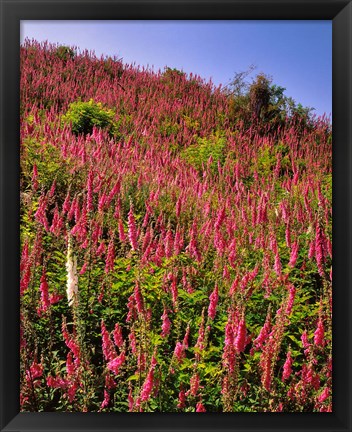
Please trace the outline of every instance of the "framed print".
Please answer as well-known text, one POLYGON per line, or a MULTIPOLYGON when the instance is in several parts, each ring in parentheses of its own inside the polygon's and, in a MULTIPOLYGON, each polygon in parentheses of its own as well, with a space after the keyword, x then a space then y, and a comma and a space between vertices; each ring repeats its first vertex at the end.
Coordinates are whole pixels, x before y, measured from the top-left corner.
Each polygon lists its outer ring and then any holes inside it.
POLYGON ((334 0, 298 2, 236 1, 37 1, 1 0, 1 430, 8 432, 42 430, 140 431, 147 430, 187 431, 206 430, 299 430, 351 431, 351 378, 350 211, 351 177, 351 2, 334 0))

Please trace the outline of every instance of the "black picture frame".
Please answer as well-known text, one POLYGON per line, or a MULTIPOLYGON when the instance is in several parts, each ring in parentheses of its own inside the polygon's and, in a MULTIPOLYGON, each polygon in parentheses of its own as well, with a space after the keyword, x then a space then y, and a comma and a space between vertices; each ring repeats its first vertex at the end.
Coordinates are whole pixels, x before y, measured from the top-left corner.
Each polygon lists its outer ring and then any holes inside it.
POLYGON ((0 253, 1 300, 0 367, 0 429, 5 432, 32 431, 190 431, 318 431, 351 432, 351 409, 352 405, 351 382, 351 338, 352 334, 351 273, 352 269, 351 252, 351 179, 352 173, 351 152, 352 14, 352 1, 340 0, 188 0, 171 1, 111 0, 0 0, 1 34, 1 122, 0 126, 1 142, 0 253), (99 413, 19 413, 19 238, 19 66, 20 20, 54 20, 150 19, 217 19, 332 20, 333 34, 333 253, 334 280, 333 315, 333 413, 292 413, 170 414, 131 413, 121 414, 99 413))

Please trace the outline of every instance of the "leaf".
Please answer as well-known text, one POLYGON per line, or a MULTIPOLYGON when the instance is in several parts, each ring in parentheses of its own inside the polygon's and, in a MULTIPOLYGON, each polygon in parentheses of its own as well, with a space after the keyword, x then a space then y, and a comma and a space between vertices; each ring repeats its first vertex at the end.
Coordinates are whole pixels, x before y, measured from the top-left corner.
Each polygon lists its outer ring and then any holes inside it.
POLYGON ((126 381, 128 382, 131 381, 135 381, 139 379, 139 374, 135 374, 133 375, 129 377, 128 377, 126 381))
POLYGON ((288 338, 297 344, 300 344, 301 343, 295 336, 291 335, 287 335, 288 338))

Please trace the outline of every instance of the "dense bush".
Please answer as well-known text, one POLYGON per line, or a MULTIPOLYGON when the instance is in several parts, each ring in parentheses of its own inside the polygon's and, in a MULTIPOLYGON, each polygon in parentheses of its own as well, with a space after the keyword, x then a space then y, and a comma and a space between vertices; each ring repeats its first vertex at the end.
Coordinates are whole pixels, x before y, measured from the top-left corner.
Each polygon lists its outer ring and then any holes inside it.
POLYGON ((199 170, 203 170, 208 166, 212 171, 216 171, 218 167, 218 163, 223 164, 226 158, 226 138, 218 134, 214 134, 208 138, 199 138, 195 144, 191 145, 185 149, 182 153, 182 157, 189 163, 194 166, 199 170))
POLYGON ((114 122, 115 114, 113 110, 111 109, 104 108, 101 102, 95 102, 91 99, 87 102, 79 101, 71 103, 67 112, 62 118, 64 122, 70 124, 72 132, 77 135, 80 134, 91 134, 94 127, 107 130, 112 134, 114 130, 114 122))
POLYGON ((224 89, 229 99, 230 115, 230 120, 236 124, 243 121, 247 126, 256 121, 268 133, 268 125, 273 132, 278 128, 290 122, 305 129, 313 126, 312 117, 313 108, 304 107, 300 104, 295 102, 292 98, 285 95, 285 88, 272 83, 272 78, 262 73, 258 74, 251 82, 246 81, 247 76, 253 72, 254 68, 252 67, 247 71, 237 73, 229 85, 224 89))
POLYGON ((67 61, 70 59, 71 60, 73 60, 75 56, 75 53, 73 49, 69 47, 65 46, 59 46, 56 50, 56 54, 60 60, 67 61))

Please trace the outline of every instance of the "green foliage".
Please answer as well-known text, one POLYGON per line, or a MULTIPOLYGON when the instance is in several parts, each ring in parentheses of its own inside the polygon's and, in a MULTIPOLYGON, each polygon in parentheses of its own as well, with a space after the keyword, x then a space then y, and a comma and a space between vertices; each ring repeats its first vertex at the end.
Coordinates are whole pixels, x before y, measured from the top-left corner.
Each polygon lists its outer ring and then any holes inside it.
POLYGON ((165 137, 169 137, 178 133, 180 129, 180 126, 171 119, 169 118, 165 118, 167 119, 163 120, 159 128, 159 129, 161 136, 165 137))
POLYGON ((163 76, 166 80, 166 81, 175 79, 177 77, 185 77, 186 74, 183 72, 175 68, 166 67, 164 73, 163 71, 163 76))
POLYGON ((288 97, 284 94, 285 88, 272 83, 272 78, 262 73, 258 74, 250 83, 246 81, 247 76, 255 69, 251 66, 248 71, 236 73, 234 78, 226 89, 226 93, 229 101, 229 118, 235 123, 240 120, 247 123, 251 122, 253 117, 264 124, 270 123, 274 128, 284 124, 287 117, 296 124, 300 123, 302 127, 310 126, 312 109, 296 103, 292 98, 288 97))
POLYGON ((196 144, 190 146, 183 151, 181 155, 182 158, 199 170, 208 163, 209 163, 213 171, 217 169, 218 161, 222 165, 224 164, 226 157, 226 138, 217 133, 207 138, 199 138, 196 144))
POLYGON ((87 102, 78 101, 71 103, 67 112, 63 117, 63 121, 71 125, 72 132, 76 135, 82 134, 86 135, 92 133, 93 127, 109 130, 110 134, 114 132, 114 123, 115 113, 113 110, 105 108, 100 102, 96 103, 91 99, 87 102))
POLYGON ((75 55, 75 53, 73 49, 67 46, 59 46, 56 51, 56 55, 62 60, 66 62, 67 61, 71 59, 72 60, 74 59, 75 55))
POLYGON ((188 129, 189 129, 194 133, 198 134, 200 132, 201 126, 199 120, 198 120, 186 115, 183 115, 183 118, 186 125, 188 129))
POLYGON ((256 163, 255 167, 259 175, 266 177, 270 175, 272 170, 274 169, 276 161, 276 157, 275 156, 272 152, 270 148, 271 147, 265 146, 267 147, 264 147, 258 151, 257 163, 256 163))
POLYGON ((270 80, 267 76, 263 74, 259 74, 256 79, 249 88, 250 104, 251 111, 255 118, 259 118, 266 115, 265 114, 268 110, 269 105, 271 97, 270 80))
POLYGON ((235 124, 239 121, 245 122, 249 125, 250 116, 249 101, 249 94, 241 95, 236 97, 231 95, 228 100, 229 112, 229 120, 235 124))
POLYGON ((33 138, 27 138, 22 142, 21 155, 21 161, 22 185, 23 189, 31 188, 31 179, 34 165, 36 165, 39 172, 39 183, 45 190, 49 190, 55 179, 56 187, 58 192, 65 190, 68 184, 73 182, 76 183, 76 178, 69 174, 66 161, 61 158, 60 150, 52 144, 50 142, 46 143, 39 139, 37 140, 33 138))

